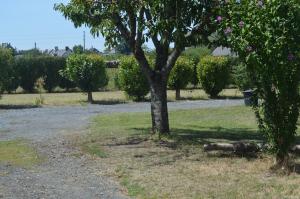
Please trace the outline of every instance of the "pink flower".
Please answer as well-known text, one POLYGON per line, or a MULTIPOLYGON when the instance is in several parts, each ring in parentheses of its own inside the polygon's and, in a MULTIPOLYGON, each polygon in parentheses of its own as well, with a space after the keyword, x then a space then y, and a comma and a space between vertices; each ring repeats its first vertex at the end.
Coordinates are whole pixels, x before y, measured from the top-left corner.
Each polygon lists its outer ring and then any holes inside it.
POLYGON ((252 52, 253 51, 253 47, 251 46, 247 46, 246 50, 248 51, 246 52, 252 52))
POLYGON ((239 27, 242 27, 240 28, 244 27, 245 23, 242 21, 239 22, 239 27))
POLYGON ((222 17, 220 16, 217 17, 217 22, 221 22, 222 21, 222 17))
POLYGON ((291 61, 295 60, 295 57, 291 52, 288 56, 288 60, 291 61))
POLYGON ((225 35, 230 35, 232 33, 232 29, 229 27, 227 27, 224 31, 225 35))

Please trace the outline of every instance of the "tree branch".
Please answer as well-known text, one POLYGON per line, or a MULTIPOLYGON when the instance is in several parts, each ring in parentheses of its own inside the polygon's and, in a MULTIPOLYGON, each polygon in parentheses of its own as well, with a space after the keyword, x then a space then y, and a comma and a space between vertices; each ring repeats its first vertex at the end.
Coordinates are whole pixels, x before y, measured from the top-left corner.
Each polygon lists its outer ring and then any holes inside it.
POLYGON ((169 56, 167 62, 166 66, 162 69, 163 73, 167 74, 168 75, 171 71, 175 64, 178 58, 184 50, 184 47, 178 46, 180 45, 175 45, 175 47, 169 56))
MULTIPOLYGON (((161 45, 159 40, 158 37, 157 33, 154 34, 150 33, 151 34, 151 38, 156 49, 160 50, 161 49, 161 45)), ((145 9, 145 13, 147 21, 153 26, 154 26, 153 22, 153 18, 149 9, 145 9)))

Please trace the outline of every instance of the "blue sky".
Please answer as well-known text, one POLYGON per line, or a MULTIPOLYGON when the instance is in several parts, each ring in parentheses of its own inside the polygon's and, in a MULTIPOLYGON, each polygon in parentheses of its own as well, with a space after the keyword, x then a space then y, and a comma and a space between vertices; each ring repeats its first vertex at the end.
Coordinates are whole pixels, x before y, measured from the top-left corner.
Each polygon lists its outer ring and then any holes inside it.
POLYGON ((86 31, 86 47, 89 48, 92 46, 103 51, 104 47, 104 38, 95 38, 90 34, 89 29, 84 27, 76 29, 71 21, 66 20, 60 13, 53 10, 54 3, 66 3, 70 0, 0 0, 0 22, 1 26, 0 31, 0 43, 10 43, 19 49, 30 49, 34 47, 34 43, 36 42, 38 48, 42 50, 47 49, 51 49, 57 46, 61 48, 67 46, 71 47, 77 44, 83 44, 83 31, 86 31))

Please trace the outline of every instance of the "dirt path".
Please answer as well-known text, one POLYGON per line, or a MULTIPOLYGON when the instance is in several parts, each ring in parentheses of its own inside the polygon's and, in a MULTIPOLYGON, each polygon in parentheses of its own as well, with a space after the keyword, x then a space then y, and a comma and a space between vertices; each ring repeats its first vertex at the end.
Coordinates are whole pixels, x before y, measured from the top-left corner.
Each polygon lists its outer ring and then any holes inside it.
MULTIPOLYGON (((55 199, 57 198, 70 199, 123 198, 128 198, 122 192, 119 186, 108 177, 104 176, 101 172, 105 166, 87 156, 81 155, 79 150, 73 147, 71 141, 68 137, 86 133, 90 118, 95 115, 104 114, 126 112, 142 112, 149 111, 150 105, 147 103, 104 105, 99 105, 55 107, 50 107, 33 109, 11 110, 0 111, 0 141, 7 140, 12 140, 20 138, 28 140, 46 160, 44 163, 29 170, 0 165, 0 198, 23 199, 29 198, 32 199, 38 198, 55 199)), ((185 109, 191 109, 213 107, 234 106, 243 104, 242 100, 209 100, 205 101, 190 101, 169 103, 170 110, 185 109)))

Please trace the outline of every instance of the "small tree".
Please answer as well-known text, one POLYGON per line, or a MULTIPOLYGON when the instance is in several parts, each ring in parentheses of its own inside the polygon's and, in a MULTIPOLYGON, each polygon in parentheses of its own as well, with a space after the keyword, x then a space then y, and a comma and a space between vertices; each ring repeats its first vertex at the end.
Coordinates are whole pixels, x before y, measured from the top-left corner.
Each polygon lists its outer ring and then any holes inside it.
POLYGON ((186 87, 193 77, 193 70, 194 62, 186 58, 181 57, 181 58, 178 59, 175 65, 170 74, 168 82, 168 86, 176 91, 176 100, 180 100, 180 89, 182 89, 186 87))
POLYGON ((258 107, 254 107, 258 121, 260 130, 266 135, 271 150, 276 156, 276 168, 288 168, 288 153, 291 146, 295 141, 300 102, 299 90, 300 72, 300 62, 299 58, 300 48, 300 2, 297 0, 270 0, 266 1, 256 0, 243 0, 239 2, 233 0, 224 2, 217 21, 220 27, 219 31, 222 41, 234 50, 246 64, 250 75, 257 89, 257 94, 263 101, 258 107))
POLYGON ((119 70, 117 80, 117 84, 129 97, 135 101, 140 101, 145 99, 145 97, 149 92, 149 85, 146 78, 134 57, 130 56, 128 56, 122 58, 119 65, 119 70))
POLYGON ((8 77, 9 78, 11 67, 13 63, 13 59, 12 52, 10 49, 0 47, 0 94, 5 90, 5 86, 7 82, 8 77))
POLYGON ((108 83, 108 78, 105 67, 105 63, 103 59, 99 56, 94 54, 72 54, 67 60, 66 68, 62 71, 62 75, 77 84, 77 86, 88 94, 88 102, 92 103, 93 101, 92 92, 97 90, 107 85, 108 83))
POLYGON ((198 73, 201 84, 206 93, 210 95, 212 99, 213 98, 217 98, 219 93, 224 89, 228 82, 229 78, 230 70, 228 64, 228 59, 225 57, 221 57, 207 56, 203 58, 202 58, 198 65, 198 73))
POLYGON ((80 0, 72 0, 66 5, 61 4, 54 7, 60 11, 77 26, 86 25, 90 27, 93 34, 97 36, 101 34, 105 37, 106 43, 112 46, 116 46, 120 41, 124 40, 137 60, 143 72, 147 78, 150 88, 151 98, 152 131, 164 134, 169 134, 169 126, 167 102, 167 83, 169 75, 178 58, 185 49, 185 47, 202 42, 206 42, 211 32, 211 16, 216 0, 191 0, 187 1, 179 0, 126 0, 110 1, 92 0, 88 1, 80 0), (150 40, 154 43, 156 55, 154 67, 151 67, 146 57, 143 45, 150 40))

